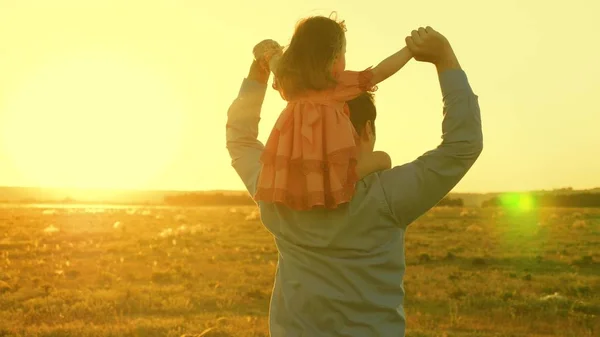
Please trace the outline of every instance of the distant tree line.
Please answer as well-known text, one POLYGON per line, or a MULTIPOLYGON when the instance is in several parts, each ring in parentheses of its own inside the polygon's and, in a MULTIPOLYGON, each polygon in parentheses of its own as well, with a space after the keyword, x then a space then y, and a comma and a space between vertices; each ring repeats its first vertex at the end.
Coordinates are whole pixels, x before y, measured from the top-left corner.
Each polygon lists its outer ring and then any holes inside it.
POLYGON ((169 205, 178 206, 193 206, 216 205, 254 205, 255 203, 253 199, 247 194, 236 194, 227 195, 223 193, 186 193, 186 194, 167 196, 164 197, 164 203, 169 205))
POLYGON ((510 206, 511 203, 519 204, 519 196, 527 196, 532 205, 539 207, 566 207, 581 208, 600 207, 600 193, 582 192, 580 193, 564 194, 554 193, 532 194, 526 194, 516 195, 516 198, 508 198, 500 196, 497 196, 483 202, 482 207, 510 206))
POLYGON ((464 205, 464 203, 463 199, 459 198, 452 198, 448 196, 445 196, 437 205, 437 206, 456 207, 463 207, 464 205))

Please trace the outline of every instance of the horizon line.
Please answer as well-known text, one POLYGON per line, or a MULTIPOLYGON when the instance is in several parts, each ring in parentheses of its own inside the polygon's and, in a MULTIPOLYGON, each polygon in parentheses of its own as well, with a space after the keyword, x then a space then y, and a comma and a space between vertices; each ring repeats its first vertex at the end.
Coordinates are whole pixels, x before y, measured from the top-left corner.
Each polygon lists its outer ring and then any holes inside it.
MULTIPOLYGON (((231 192, 242 193, 247 191, 242 189, 238 190, 230 189, 176 189, 178 188, 170 189, 149 189, 127 188, 94 187, 61 187, 39 186, 18 186, 0 185, 0 189, 7 189, 11 188, 16 189, 32 189, 55 190, 75 190, 88 191, 92 190, 120 192, 146 192, 171 193, 176 192, 180 193, 185 192, 231 192)), ((566 190, 579 191, 589 191, 600 190, 600 187, 584 188, 580 189, 569 187, 561 187, 559 188, 545 189, 523 190, 494 191, 480 192, 469 192, 465 191, 461 192, 457 191, 451 191, 447 194, 493 194, 516 193, 524 193, 541 192, 566 190)))

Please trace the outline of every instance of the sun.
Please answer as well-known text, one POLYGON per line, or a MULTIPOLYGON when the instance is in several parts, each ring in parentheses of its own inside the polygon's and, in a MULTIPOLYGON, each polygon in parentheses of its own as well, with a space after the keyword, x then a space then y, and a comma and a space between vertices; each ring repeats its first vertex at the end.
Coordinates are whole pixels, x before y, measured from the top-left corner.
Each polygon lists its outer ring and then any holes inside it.
POLYGON ((175 92, 156 69, 119 55, 118 54, 81 54, 49 63, 40 70, 23 78, 22 85, 11 95, 0 116, 0 143, 12 162, 31 185, 55 187, 112 188, 144 188, 169 165, 179 148, 182 131, 183 110, 175 92))

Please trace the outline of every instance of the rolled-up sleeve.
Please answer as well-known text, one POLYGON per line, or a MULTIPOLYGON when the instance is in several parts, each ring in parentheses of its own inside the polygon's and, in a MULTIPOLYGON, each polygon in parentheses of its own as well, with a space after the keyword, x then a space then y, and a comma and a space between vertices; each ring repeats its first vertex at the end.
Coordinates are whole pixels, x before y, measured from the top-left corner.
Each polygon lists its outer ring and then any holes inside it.
POLYGON ((257 138, 258 134, 258 126, 260 119, 260 114, 266 91, 267 85, 251 80, 245 79, 242 84, 238 96, 233 102, 228 110, 226 130, 226 145, 232 161, 232 165, 242 180, 249 193, 253 196, 256 191, 256 186, 261 167, 260 157, 263 150, 264 146, 257 138))
POLYGON ((469 84, 466 74, 461 70, 448 70, 440 75, 440 83, 443 96, 444 108, 444 116, 442 124, 442 142, 437 148, 424 154, 412 162, 384 171, 380 175, 385 196, 391 210, 399 225, 404 226, 408 225, 434 206, 458 184, 472 166, 482 152, 483 146, 483 135, 478 97, 474 94, 469 84))

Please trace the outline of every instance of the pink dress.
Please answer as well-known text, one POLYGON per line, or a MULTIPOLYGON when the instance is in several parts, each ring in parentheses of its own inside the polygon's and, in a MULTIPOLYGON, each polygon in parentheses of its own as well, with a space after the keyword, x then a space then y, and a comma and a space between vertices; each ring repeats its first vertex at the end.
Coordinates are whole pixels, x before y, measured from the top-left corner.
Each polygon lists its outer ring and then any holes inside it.
POLYGON ((369 68, 363 71, 343 71, 336 78, 338 83, 334 89, 308 93, 301 98, 290 100, 278 119, 266 143, 261 157, 262 167, 254 200, 283 204, 294 210, 306 210, 316 207, 335 208, 341 204, 349 202, 352 198, 358 177, 356 170, 357 160, 357 134, 350 120, 348 107, 346 102, 366 91, 374 90, 372 70, 369 68))

